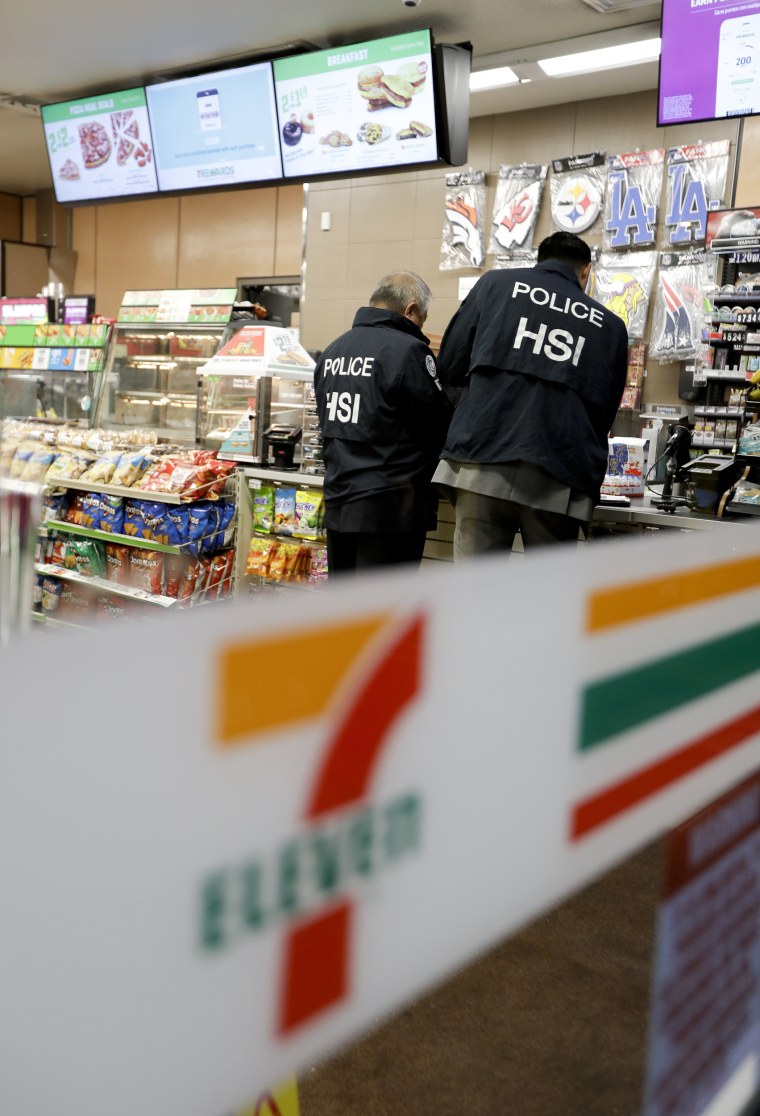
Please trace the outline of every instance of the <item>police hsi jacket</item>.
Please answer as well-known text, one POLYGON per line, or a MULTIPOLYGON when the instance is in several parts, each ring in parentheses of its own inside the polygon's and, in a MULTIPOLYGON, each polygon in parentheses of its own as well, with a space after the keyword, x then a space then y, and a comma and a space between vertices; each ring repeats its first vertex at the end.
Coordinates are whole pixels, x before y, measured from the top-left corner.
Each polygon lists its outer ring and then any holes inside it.
POLYGON ((626 382, 628 337, 623 321, 584 293, 573 269, 557 261, 545 261, 534 268, 490 271, 480 278, 445 331, 439 358, 439 375, 448 391, 462 390, 442 456, 454 460, 485 464, 504 464, 525 460, 542 467, 561 483, 596 500, 607 465, 607 440, 626 382))
POLYGON ((315 368, 315 391, 324 444, 325 474, 325 500, 328 507, 395 489, 410 488, 425 494, 445 439, 452 408, 438 378, 435 359, 421 330, 405 317, 384 309, 364 307, 357 311, 352 328, 329 345, 322 353, 315 368))

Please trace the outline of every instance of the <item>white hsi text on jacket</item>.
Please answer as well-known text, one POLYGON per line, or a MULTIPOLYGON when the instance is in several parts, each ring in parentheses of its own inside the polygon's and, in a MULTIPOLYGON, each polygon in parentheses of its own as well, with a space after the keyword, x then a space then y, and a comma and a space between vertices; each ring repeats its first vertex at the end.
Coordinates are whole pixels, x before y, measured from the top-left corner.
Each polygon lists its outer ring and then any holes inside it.
POLYGON ((327 392, 327 415, 330 421, 336 421, 346 423, 350 422, 356 424, 358 420, 361 397, 359 394, 353 395, 349 392, 327 392))
POLYGON ((358 356, 349 358, 341 356, 336 358, 326 358, 323 367, 323 378, 329 373, 333 375, 345 375, 371 377, 375 358, 358 356))

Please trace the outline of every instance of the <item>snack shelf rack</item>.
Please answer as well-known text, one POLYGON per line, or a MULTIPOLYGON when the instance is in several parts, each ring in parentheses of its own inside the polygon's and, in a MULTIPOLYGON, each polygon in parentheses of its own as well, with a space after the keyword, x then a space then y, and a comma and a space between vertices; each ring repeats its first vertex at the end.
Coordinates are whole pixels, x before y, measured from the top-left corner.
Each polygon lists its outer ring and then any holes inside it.
POLYGON ((296 470, 292 471, 271 469, 264 467, 257 468, 246 464, 241 471, 248 480, 248 487, 256 489, 262 482, 273 481, 288 484, 301 485, 306 488, 322 488, 324 484, 324 474, 311 474, 296 470))
POLYGON ((177 598, 156 594, 151 594, 144 590, 112 582, 100 577, 84 575, 57 565, 44 563, 35 563, 35 572, 45 576, 54 577, 90 587, 104 593, 111 595, 126 597, 148 604, 156 605, 166 608, 175 607, 178 603, 177 598))
POLYGON ((89 528, 70 522, 55 520, 48 520, 44 525, 45 530, 65 533, 110 543, 114 543, 166 554, 179 555, 187 552, 187 547, 176 545, 165 544, 135 536, 89 528))
POLYGON ((48 614, 37 612, 31 612, 31 619, 37 624, 45 628, 71 630, 91 632, 92 628, 87 627, 83 625, 76 624, 61 620, 48 614))
POLYGON ((195 494, 186 496, 170 493, 147 491, 132 487, 123 487, 89 481, 57 477, 47 486, 52 489, 62 488, 96 492, 114 496, 173 504, 191 503, 205 498, 203 494, 195 494))

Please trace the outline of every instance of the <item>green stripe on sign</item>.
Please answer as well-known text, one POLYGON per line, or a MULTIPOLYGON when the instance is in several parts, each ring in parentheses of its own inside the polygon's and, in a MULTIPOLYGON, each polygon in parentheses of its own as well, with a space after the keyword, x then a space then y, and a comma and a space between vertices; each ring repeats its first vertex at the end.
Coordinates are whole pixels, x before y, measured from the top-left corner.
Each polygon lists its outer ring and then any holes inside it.
POLYGON ((584 750, 594 747, 617 735, 715 691, 760 669, 760 624, 747 628, 589 685, 584 692, 581 726, 578 748, 584 750))

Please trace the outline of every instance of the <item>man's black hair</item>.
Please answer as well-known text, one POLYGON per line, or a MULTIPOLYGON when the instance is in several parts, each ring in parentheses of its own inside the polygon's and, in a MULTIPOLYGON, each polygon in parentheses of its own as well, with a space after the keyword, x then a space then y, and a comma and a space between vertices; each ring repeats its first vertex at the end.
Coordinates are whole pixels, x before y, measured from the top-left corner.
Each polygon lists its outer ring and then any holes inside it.
POLYGON ((588 244, 575 234, 559 231, 545 238, 539 245, 537 259, 539 263, 552 259, 566 263, 577 271, 591 261, 591 252, 588 244))

